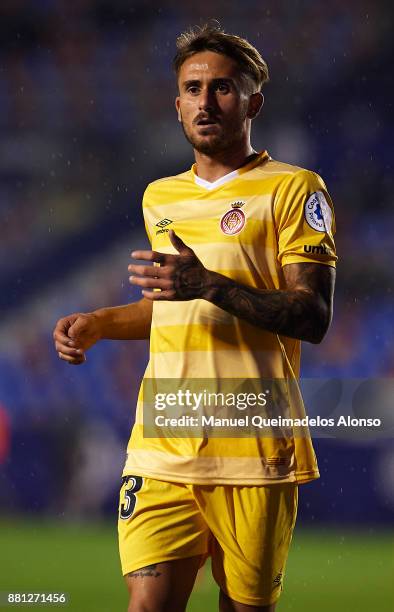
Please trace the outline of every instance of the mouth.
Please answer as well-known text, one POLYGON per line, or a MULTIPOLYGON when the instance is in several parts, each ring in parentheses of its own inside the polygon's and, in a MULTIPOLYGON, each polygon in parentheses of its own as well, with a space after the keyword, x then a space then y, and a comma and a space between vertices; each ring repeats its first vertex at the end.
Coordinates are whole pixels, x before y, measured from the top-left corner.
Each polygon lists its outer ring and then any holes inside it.
POLYGON ((203 127, 215 125, 219 122, 215 120, 210 118, 205 118, 197 121, 196 124, 198 126, 203 127))

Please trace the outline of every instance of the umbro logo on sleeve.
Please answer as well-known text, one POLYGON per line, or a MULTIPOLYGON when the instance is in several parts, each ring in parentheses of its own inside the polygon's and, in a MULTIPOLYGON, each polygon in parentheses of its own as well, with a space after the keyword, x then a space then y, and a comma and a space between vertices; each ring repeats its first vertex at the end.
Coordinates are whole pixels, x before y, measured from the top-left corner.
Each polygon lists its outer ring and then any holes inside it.
POLYGON ((330 249, 324 245, 304 245, 304 252, 306 253, 324 255, 329 255, 330 253, 330 249))

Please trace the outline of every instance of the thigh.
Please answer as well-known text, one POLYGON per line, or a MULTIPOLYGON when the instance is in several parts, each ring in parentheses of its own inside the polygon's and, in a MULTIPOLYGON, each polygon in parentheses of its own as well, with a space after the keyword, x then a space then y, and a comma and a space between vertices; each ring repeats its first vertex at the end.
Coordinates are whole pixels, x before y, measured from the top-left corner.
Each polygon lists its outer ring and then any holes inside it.
POLYGON ((185 485, 166 482, 138 476, 128 476, 123 478, 120 494, 118 527, 119 539, 119 547, 123 576, 155 564, 193 557, 203 557, 207 555, 209 531, 198 507, 189 490, 185 485))
POLYGON ((203 499, 204 517, 214 537, 211 544, 212 566, 213 576, 225 595, 235 602, 259 608, 276 602, 281 592, 285 567, 297 513, 298 487, 293 482, 266 486, 253 487, 247 486, 200 487, 195 499, 203 499))
POLYGON ((201 563, 201 557, 197 556, 190 558, 164 562, 150 565, 129 573, 125 577, 130 597, 128 612, 165 612, 169 610, 173 612, 184 612, 195 581, 196 575, 201 563))

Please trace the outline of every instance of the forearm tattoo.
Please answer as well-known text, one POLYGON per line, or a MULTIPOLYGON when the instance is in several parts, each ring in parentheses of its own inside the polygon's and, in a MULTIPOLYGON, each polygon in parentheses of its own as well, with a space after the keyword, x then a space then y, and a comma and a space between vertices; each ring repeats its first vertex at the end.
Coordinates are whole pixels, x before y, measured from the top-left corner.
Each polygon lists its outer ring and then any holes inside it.
POLYGON ((239 284, 232 280, 219 274, 212 273, 211 284, 205 298, 230 313, 268 331, 279 334, 315 343, 320 342, 330 324, 332 311, 332 300, 335 274, 335 270, 329 266, 305 263, 285 266, 286 290, 261 290, 239 284))

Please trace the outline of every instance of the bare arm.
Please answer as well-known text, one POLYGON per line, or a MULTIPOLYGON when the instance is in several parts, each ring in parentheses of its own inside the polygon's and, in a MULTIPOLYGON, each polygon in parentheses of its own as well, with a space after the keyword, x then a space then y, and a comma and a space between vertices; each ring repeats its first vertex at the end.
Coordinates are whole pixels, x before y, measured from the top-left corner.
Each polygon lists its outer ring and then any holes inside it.
POLYGON ((135 340, 149 338, 151 325, 153 303, 143 297, 140 301, 122 306, 98 309, 92 313, 97 319, 100 330, 100 339, 135 340))
POLYGON ((138 302, 116 307, 103 308, 89 313, 75 313, 61 319, 57 322, 53 334, 56 349, 60 358, 74 365, 78 365, 86 361, 85 352, 100 339, 136 340, 149 338, 152 314, 152 302, 144 298, 138 302))
POLYGON ((139 275, 130 277, 131 282, 144 288, 143 295, 150 300, 176 300, 205 299, 234 315, 268 331, 314 343, 320 342, 328 329, 332 316, 335 269, 327 265, 315 263, 298 263, 284 266, 283 271, 287 287, 282 290, 262 290, 243 285, 225 276, 206 269, 191 249, 185 245, 175 233, 170 231, 170 240, 180 255, 167 255, 151 251, 138 251, 133 254, 135 258, 160 263, 160 267, 133 264, 129 266, 129 271, 139 275), (160 292, 155 292, 152 288, 160 288, 160 292))

